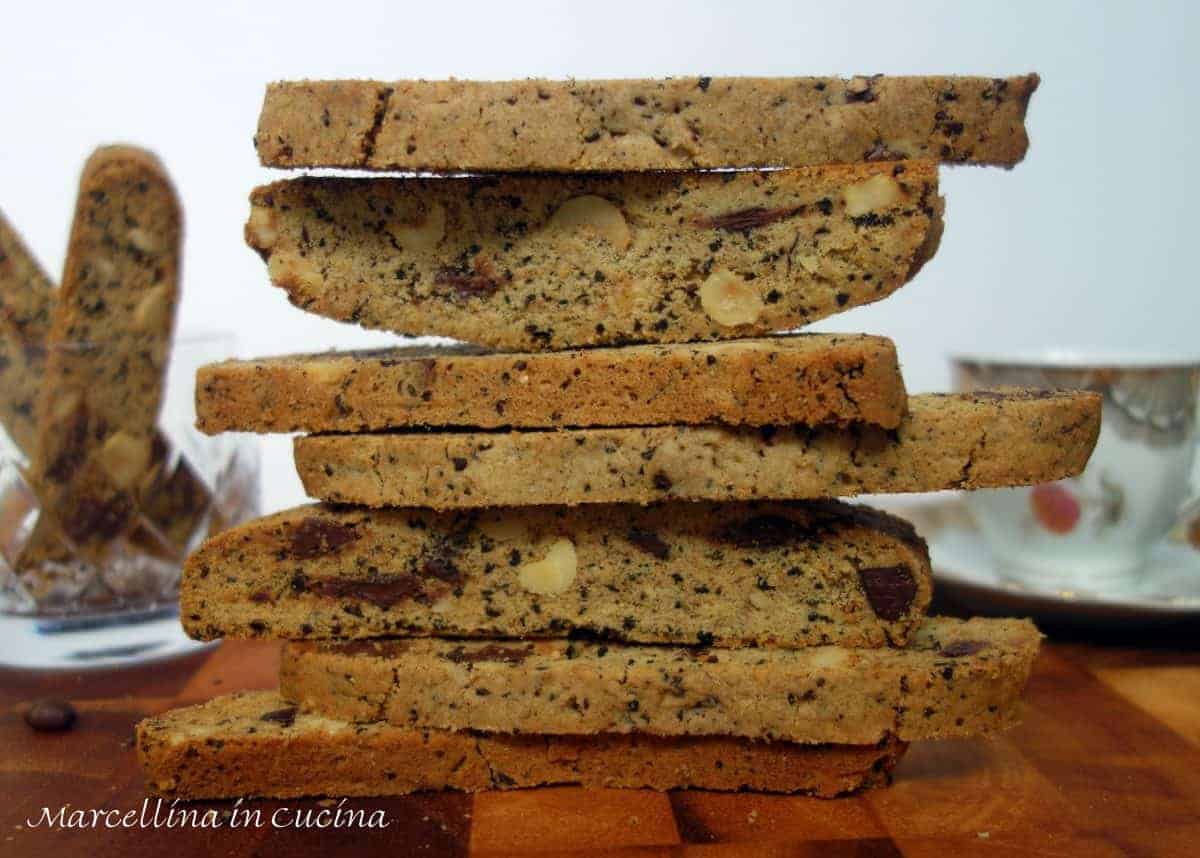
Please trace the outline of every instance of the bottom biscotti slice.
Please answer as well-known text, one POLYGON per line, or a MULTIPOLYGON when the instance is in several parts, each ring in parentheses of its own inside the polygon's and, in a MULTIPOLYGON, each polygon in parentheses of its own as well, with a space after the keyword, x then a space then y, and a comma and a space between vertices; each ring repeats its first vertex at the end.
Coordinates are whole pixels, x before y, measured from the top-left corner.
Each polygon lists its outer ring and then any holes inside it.
POLYGON ((519 507, 469 512, 305 506, 250 522, 211 539, 188 559, 181 584, 181 616, 188 633, 196 637, 358 638, 418 635, 506 638, 561 637, 579 631, 625 641, 730 646, 757 644, 794 648, 808 645, 879 646, 904 643, 923 618, 932 594, 927 546, 907 522, 863 506, 831 501, 714 504, 674 502, 648 507, 621 505, 519 507))
POLYGON ((248 692, 234 694, 144 720, 137 727, 137 750, 149 790, 153 793, 190 800, 250 796, 288 797, 305 796, 395 795, 427 790, 451 789, 473 791, 565 784, 601 787, 668 789, 754 790, 834 796, 886 782, 907 745, 891 736, 870 746, 818 745, 755 741, 728 737, 672 738, 620 735, 588 736, 487 735, 432 730, 420 731, 381 723, 357 725, 299 712, 273 692, 248 692))
POLYGON ((1088 392, 1014 390, 910 397, 908 413, 895 431, 876 427, 759 429, 710 426, 672 426, 580 429, 563 431, 396 433, 306 436, 295 439, 295 463, 308 494, 327 501, 380 506, 424 506, 443 508, 615 502, 647 503, 667 499, 706 500, 784 499, 1014 486, 1051 481, 1079 473, 1087 462, 1099 433, 1100 396, 1088 392))
POLYGON ((639 732, 660 735, 728 735, 809 743, 874 744, 890 734, 906 740, 994 733, 1013 725, 1019 716, 1019 699, 1039 647, 1040 635, 1029 621, 934 618, 923 625, 905 650, 816 647, 796 650, 718 649, 621 645, 595 641, 498 642, 409 639, 349 642, 302 642, 285 645, 280 678, 280 694, 306 711, 355 722, 383 720, 407 727, 514 733, 578 734, 639 732))

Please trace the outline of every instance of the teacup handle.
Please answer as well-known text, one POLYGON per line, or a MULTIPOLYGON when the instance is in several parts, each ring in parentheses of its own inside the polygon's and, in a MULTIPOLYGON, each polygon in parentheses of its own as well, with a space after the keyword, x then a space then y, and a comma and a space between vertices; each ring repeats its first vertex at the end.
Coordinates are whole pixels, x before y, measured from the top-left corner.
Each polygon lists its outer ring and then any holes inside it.
POLYGON ((1200 434, 1196 441, 1198 450, 1193 460, 1191 480, 1191 495, 1182 505, 1176 521, 1176 525, 1171 531, 1182 529, 1182 538, 1200 550, 1200 542, 1196 542, 1191 539, 1191 534, 1194 527, 1200 539, 1200 434))

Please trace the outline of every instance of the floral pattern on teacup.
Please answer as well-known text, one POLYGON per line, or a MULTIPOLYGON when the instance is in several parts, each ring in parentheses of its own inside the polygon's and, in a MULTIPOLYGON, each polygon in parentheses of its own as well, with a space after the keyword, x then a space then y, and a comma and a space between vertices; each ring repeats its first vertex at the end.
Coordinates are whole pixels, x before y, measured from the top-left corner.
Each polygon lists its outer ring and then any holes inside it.
POLYGON ((1121 521, 1124 508, 1125 492, 1117 482, 1102 472, 1098 480, 1098 490, 1090 492, 1077 480, 1065 480, 1033 486, 1029 492, 1029 504, 1034 524, 1044 530, 1054 534, 1065 535, 1074 531, 1082 525, 1090 524, 1092 532, 1100 532, 1115 525, 1121 521))

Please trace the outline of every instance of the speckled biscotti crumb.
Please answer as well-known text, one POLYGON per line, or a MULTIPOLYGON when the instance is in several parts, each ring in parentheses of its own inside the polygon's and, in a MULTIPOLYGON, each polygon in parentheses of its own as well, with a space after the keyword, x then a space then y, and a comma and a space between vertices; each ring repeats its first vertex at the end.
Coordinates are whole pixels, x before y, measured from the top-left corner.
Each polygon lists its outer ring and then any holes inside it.
POLYGON ((665 345, 499 355, 466 346, 415 347, 225 362, 202 367, 197 376, 196 409, 202 431, 311 432, 355 432, 415 426, 531 427, 685 424, 843 424, 863 422, 894 429, 908 403, 893 344, 882 337, 812 334, 719 343, 665 345))
POLYGON ((36 437, 35 405, 42 380, 54 301, 53 283, 38 264, 17 233, 0 212, 0 420, 9 436, 27 458, 32 456, 36 437))
POLYGON ((289 81, 268 85, 254 142, 262 164, 276 167, 337 167, 445 171, 622 171, 803 165, 916 158, 1011 167, 1023 158, 1028 144, 1024 123, 1027 105, 1040 80, 1034 74, 1005 78, 939 76, 919 77, 684 77, 654 80, 396 81, 289 81))
MULTIPOLYGON (((177 300, 182 227, 180 206, 164 168, 153 154, 127 145, 99 148, 86 163, 81 179, 63 279, 55 301, 37 412, 37 451, 30 470, 43 510, 38 532, 50 521, 82 555, 97 554, 134 519, 140 481, 154 470, 156 427, 177 300)), ((32 563, 48 549, 45 540, 33 539, 20 565, 32 563)))
POLYGON ((929 618, 905 649, 821 647, 798 649, 720 649, 651 646, 592 641, 475 641, 401 638, 352 642, 290 642, 284 646, 279 693, 305 711, 355 722, 382 720, 410 728, 570 734, 639 732, 660 735, 729 735, 810 743, 872 744, 892 733, 903 740, 991 734, 1014 725, 1019 716, 1019 699, 1040 645, 1040 635, 1031 622, 1019 620, 929 618))
POLYGON ((890 782, 891 773, 908 746, 890 736, 873 745, 804 745, 720 737, 672 738, 624 735, 567 736, 497 735, 410 729, 383 724, 355 725, 301 712, 271 691, 239 692, 143 720, 137 726, 136 741, 140 765, 150 793, 181 799, 210 799, 255 796, 289 798, 304 796, 379 796, 448 789, 469 792, 563 784, 600 788, 751 790, 831 797, 890 782))
POLYGON ((303 178, 256 189, 245 238, 267 261, 270 278, 296 306, 320 315, 405 334, 437 334, 492 348, 529 351, 642 342, 675 342, 755 336, 798 327, 848 308, 882 299, 910 280, 936 250, 942 227, 936 166, 929 161, 833 166, 766 172, 374 179, 303 178))
POLYGON ((666 499, 709 500, 785 499, 1013 486, 1051 481, 1080 473, 1090 455, 1099 433, 1100 396, 1087 392, 1011 390, 962 394, 925 394, 910 397, 907 415, 895 431, 870 427, 832 428, 679 426, 504 432, 415 432, 301 436, 295 440, 295 463, 308 495, 328 501, 379 506, 424 506, 443 508, 627 502, 649 503, 666 499))
POLYGON ((927 547, 908 523, 870 508, 831 501, 779 503, 669 503, 658 506, 524 507, 469 513, 437 513, 421 509, 366 510, 347 507, 304 506, 270 516, 215 536, 188 558, 183 574, 180 617, 194 637, 359 638, 405 635, 472 637, 560 637, 579 632, 617 640, 718 646, 903 645, 926 612, 932 589, 927 547))

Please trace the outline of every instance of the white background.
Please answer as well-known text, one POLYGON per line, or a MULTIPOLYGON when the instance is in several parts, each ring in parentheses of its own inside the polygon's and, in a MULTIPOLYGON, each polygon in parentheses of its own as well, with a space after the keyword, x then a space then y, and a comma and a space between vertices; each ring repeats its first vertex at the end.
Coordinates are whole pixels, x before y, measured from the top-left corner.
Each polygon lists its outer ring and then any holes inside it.
MULTIPOLYGON (((679 75, 977 74, 1003 76, 1035 70, 1044 78, 1029 112, 1031 154, 1016 170, 957 168, 943 173, 948 225, 940 252, 914 283, 880 304, 846 313, 820 327, 883 333, 896 339, 912 391, 947 387, 946 354, 958 350, 1067 346, 1195 353, 1200 284, 1191 262, 1199 197, 1195 106, 1200 95, 1196 2, 976 2, 660 3, 605 0, 550 4, 433 2, 376 4, 341 2, 202 2, 183 7, 161 0, 154 3, 5 2, 0 24, 0 204, 52 273, 60 269, 79 168, 93 145, 126 140, 157 150, 173 175, 184 202, 188 225, 181 330, 233 329, 241 356, 385 342, 392 338, 302 314, 268 285, 263 264, 240 240, 250 187, 275 176, 258 167, 251 141, 266 81, 302 77, 631 77, 679 75)), ((301 499, 285 438, 266 440, 265 510, 301 499)))

